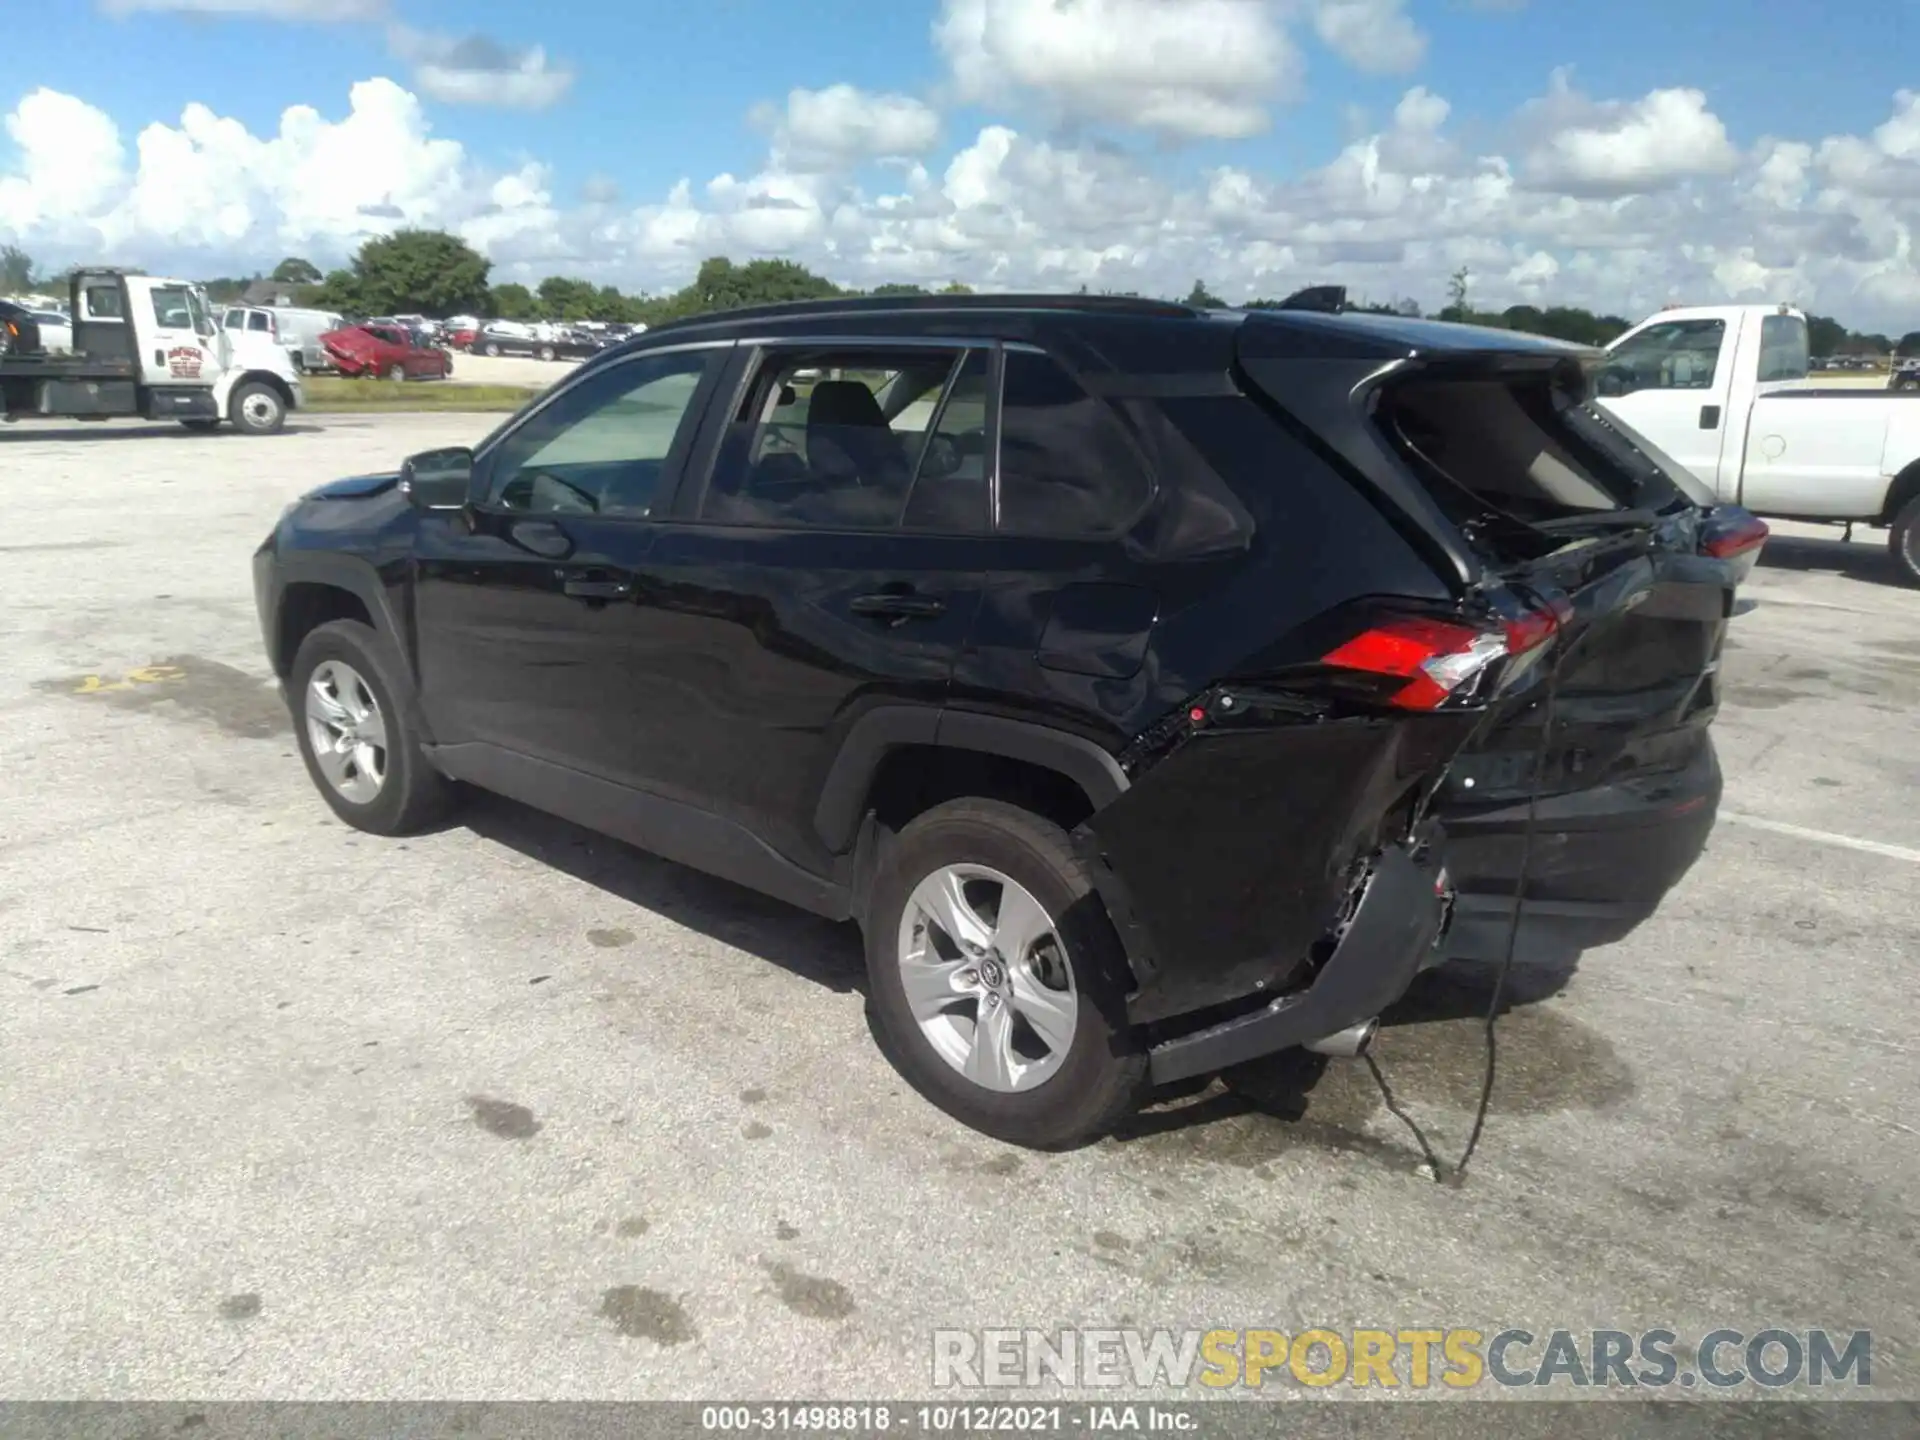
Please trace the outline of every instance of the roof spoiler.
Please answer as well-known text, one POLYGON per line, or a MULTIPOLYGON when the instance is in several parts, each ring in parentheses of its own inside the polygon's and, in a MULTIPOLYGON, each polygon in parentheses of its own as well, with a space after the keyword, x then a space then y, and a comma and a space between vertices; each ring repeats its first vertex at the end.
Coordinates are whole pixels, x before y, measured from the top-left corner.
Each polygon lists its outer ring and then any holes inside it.
POLYGON ((1345 312, 1347 304, 1347 288, 1339 285, 1322 285, 1303 288, 1295 292, 1282 301, 1279 306, 1280 310, 1309 311, 1334 314, 1345 312))

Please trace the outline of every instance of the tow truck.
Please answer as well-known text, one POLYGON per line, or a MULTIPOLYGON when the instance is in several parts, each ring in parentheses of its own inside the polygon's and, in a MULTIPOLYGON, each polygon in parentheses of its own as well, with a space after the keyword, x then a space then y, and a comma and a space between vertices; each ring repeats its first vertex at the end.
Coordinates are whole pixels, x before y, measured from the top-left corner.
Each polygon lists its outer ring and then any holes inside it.
POLYGON ((76 270, 70 281, 72 329, 71 353, 48 352, 30 326, 0 329, 0 417, 7 421, 54 417, 98 421, 114 418, 177 419, 190 430, 213 431, 224 423, 250 435, 276 434, 303 399, 300 379, 284 349, 265 336, 253 344, 250 336, 223 331, 217 324, 203 288, 191 282, 106 268, 76 270))

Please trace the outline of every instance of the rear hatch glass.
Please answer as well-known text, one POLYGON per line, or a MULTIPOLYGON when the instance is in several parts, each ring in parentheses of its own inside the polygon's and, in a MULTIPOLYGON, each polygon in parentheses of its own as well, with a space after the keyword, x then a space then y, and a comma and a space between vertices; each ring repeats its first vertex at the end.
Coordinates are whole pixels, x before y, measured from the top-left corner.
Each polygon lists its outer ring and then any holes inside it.
MULTIPOLYGON (((1563 674, 1548 788, 1568 790, 1691 762, 1715 707, 1714 675, 1733 587, 1725 569, 1696 555, 1699 508, 1664 458, 1565 383, 1566 372, 1534 370, 1488 375, 1413 374, 1384 387, 1373 400, 1373 420, 1443 511, 1496 575, 1533 588, 1562 590, 1571 597, 1584 632, 1563 674), (1695 742, 1675 738, 1675 732, 1694 732, 1695 742)), ((1486 737, 1485 749, 1527 756, 1537 739, 1538 711, 1528 710, 1486 737)), ((1494 801, 1531 773, 1491 761, 1472 788, 1482 800, 1494 801)), ((1457 780, 1475 775, 1469 763, 1458 768, 1457 780)))
POLYGON ((1525 370, 1508 374, 1477 375, 1415 374, 1383 388, 1374 401, 1374 421, 1431 496, 1479 553, 1497 569, 1547 556, 1580 536, 1651 526, 1659 515, 1691 503, 1664 465, 1589 401, 1569 391, 1555 372, 1525 370))

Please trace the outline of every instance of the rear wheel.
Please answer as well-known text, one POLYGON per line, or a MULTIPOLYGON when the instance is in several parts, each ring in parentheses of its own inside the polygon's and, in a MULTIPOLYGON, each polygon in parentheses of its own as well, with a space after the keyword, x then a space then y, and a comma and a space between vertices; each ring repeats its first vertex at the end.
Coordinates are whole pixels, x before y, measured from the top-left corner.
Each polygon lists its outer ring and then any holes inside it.
POLYGON ((871 1001, 883 1049, 906 1079, 929 1101, 965 1124, 997 1138, 1036 1148, 1062 1148, 1098 1138, 1134 1107, 1144 1089, 1146 1058, 1125 1017, 1126 965, 1117 936, 1061 829, 1043 818, 1004 802, 964 798, 936 807, 909 824, 893 842, 877 876, 865 934, 871 1001))
POLYGON ((300 750, 314 784, 336 816, 355 828, 383 836, 413 832, 444 814, 452 801, 452 785, 430 765, 420 747, 418 721, 395 677, 401 672, 387 645, 371 627, 357 621, 340 620, 318 626, 301 642, 288 678, 288 692, 300 750))
POLYGON ((231 397, 228 417, 236 428, 246 434, 263 435, 277 433, 285 423, 286 402, 275 388, 263 382, 253 381, 240 386, 231 397))
POLYGON ((1920 587, 1920 495, 1915 495, 1898 511, 1890 526, 1889 547, 1894 564, 1903 582, 1911 586, 1920 587))
POLYGON ((490 357, 498 357, 501 353, 501 348, 497 343, 489 342, 484 348, 484 353, 490 357))
POLYGON ((547 345, 540 348, 539 353, 539 357, 542 361, 551 362, 556 359, 556 352, 553 346, 547 345))
POLYGON ((385 378, 392 382, 398 383, 406 381, 408 377, 404 366, 400 364, 393 364, 386 370, 385 378))

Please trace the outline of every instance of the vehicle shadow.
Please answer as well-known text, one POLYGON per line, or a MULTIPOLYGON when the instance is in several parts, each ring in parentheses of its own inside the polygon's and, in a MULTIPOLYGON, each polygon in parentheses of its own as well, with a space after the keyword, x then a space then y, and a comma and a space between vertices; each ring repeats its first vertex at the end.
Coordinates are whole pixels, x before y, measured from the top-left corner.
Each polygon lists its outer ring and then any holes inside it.
MULTIPOLYGON (((255 440, 276 438, 263 436, 243 437, 226 425, 212 432, 191 431, 174 421, 158 421, 132 425, 98 422, 55 426, 34 422, 0 425, 0 444, 39 441, 77 441, 98 442, 168 438, 179 440, 229 440, 239 438, 255 440)), ((310 423, 288 423, 278 432, 280 436, 319 433, 323 427, 310 423)))
POLYGON ((593 886, 622 901, 688 927, 839 993, 866 993, 865 965, 859 932, 852 924, 836 923, 502 797, 474 791, 454 822, 482 837, 593 886))
MULTIPOLYGON (((474 791, 449 828, 460 827, 632 904, 840 993, 868 994, 862 942, 855 925, 830 921, 499 796, 474 791)), ((1367 1132, 1381 1102, 1377 1088, 1363 1063, 1293 1050, 1237 1068, 1226 1075, 1159 1089, 1103 1143, 1178 1153, 1229 1164, 1271 1159, 1299 1145, 1371 1154, 1394 1168, 1412 1170, 1423 1157, 1405 1134, 1387 1141, 1367 1132)), ((1522 940, 1500 998, 1501 1032, 1516 1053, 1504 1060, 1495 1111, 1609 1102, 1632 1087, 1607 1044, 1570 1019, 1533 1007, 1566 988, 1582 957, 1577 949, 1522 940)), ((1403 998, 1383 1014, 1374 1053, 1396 1091, 1416 1109, 1439 1102, 1455 1114, 1472 1106, 1483 1074, 1485 1021, 1499 969, 1492 960, 1454 959, 1419 976, 1403 998)))
POLYGON ((1900 584, 1901 578, 1884 543, 1861 544, 1838 538, 1820 538, 1774 534, 1767 541, 1761 553, 1759 564, 1761 568, 1832 574, 1874 583, 1900 584))
MULTIPOLYGON (((1271 1161, 1301 1146, 1368 1154, 1394 1168, 1412 1170, 1426 1158, 1411 1130, 1399 1125, 1386 1140, 1377 1131, 1387 1100, 1367 1063, 1294 1049, 1239 1066, 1222 1075, 1161 1089, 1150 1104, 1115 1130, 1114 1143, 1157 1151, 1171 1147, 1242 1164, 1271 1161)), ((1475 1107, 1485 1071, 1485 1022, 1494 997, 1499 967, 1494 961, 1456 958, 1418 976, 1405 995, 1384 1013, 1370 1053, 1399 1105, 1429 1116, 1440 1111, 1452 1123, 1444 1136, 1433 1133, 1430 1120, 1421 1121, 1428 1139, 1442 1150, 1459 1144, 1460 1119, 1475 1107)), ((1534 1008, 1567 987, 1583 953, 1567 946, 1528 946, 1522 943, 1501 992, 1495 1025, 1506 1044, 1493 1109, 1507 1113, 1608 1105, 1632 1087, 1606 1041, 1553 1011, 1534 1008)))

